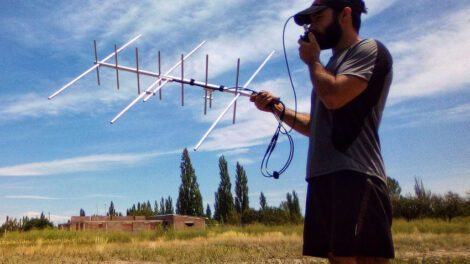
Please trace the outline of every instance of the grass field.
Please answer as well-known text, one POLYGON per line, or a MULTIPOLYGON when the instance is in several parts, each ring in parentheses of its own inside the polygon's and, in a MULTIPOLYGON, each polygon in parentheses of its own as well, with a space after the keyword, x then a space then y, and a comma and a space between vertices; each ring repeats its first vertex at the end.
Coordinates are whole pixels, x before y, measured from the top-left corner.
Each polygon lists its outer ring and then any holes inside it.
MULTIPOLYGON (((273 226, 251 225, 244 227, 222 226, 210 227, 203 231, 174 231, 164 232, 160 230, 136 235, 110 232, 106 233, 51 230, 6 233, 0 239, 0 263, 165 263, 327 263, 323 260, 301 256, 302 236, 302 226, 273 226)), ((392 263, 470 263, 470 218, 457 219, 451 223, 434 220, 421 220, 408 223, 402 220, 394 220, 393 231, 397 258, 392 263)))

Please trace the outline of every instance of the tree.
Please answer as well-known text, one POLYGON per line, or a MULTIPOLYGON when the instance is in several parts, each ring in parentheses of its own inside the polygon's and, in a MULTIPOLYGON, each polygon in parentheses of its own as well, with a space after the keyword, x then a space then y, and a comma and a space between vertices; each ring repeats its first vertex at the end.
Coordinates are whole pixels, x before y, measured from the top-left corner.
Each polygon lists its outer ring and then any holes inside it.
POLYGON ((80 209, 80 215, 81 217, 86 216, 86 214, 84 210, 85 209, 80 209))
POLYGON ((431 197, 431 192, 425 189, 424 185, 422 181, 422 179, 419 179, 415 177, 415 182, 414 189, 416 197, 422 199, 420 198, 425 198, 427 199, 431 197))
POLYGON ((176 211, 178 214, 194 216, 203 216, 203 209, 202 198, 197 181, 196 175, 191 163, 189 155, 186 147, 183 152, 180 165, 181 173, 181 178, 182 182, 179 189, 179 193, 176 206, 176 211))
POLYGON ((390 197, 399 197, 401 194, 401 188, 398 181, 390 177, 387 177, 387 186, 389 193, 390 197))
POLYGON ((154 211, 153 215, 155 216, 159 215, 158 204, 158 203, 155 199, 154 205, 154 209, 153 213, 154 211))
POLYGON ((160 203, 159 215, 164 215, 166 214, 165 201, 163 197, 162 196, 160 203))
POLYGON ((463 201, 460 196, 456 193, 449 191, 444 197, 444 202, 445 214, 448 221, 451 222, 453 218, 460 215, 462 213, 463 205, 463 201))
POLYGON ((410 195, 405 196, 407 197, 400 197, 400 215, 405 218, 408 222, 414 219, 421 217, 421 210, 422 204, 419 199, 415 198, 410 195))
POLYGON ((19 221, 15 218, 12 219, 7 216, 4 224, 0 226, 0 236, 8 231, 18 231, 23 230, 25 220, 29 219, 27 217, 23 217, 22 221, 21 218, 19 221))
POLYGON ((206 211, 206 218, 207 216, 210 220, 212 215, 211 209, 209 204, 207 204, 206 211))
POLYGON ((169 198, 165 200, 165 214, 174 214, 175 211, 174 210, 172 199, 169 195, 168 197, 169 198))
POLYGON ((265 210, 267 208, 267 204, 265 194, 264 196, 263 192, 261 192, 259 200, 260 200, 260 205, 261 211, 265 210))
MULTIPOLYGON (((145 202, 141 202, 143 203, 138 202, 137 209, 134 203, 130 209, 127 209, 127 215, 130 216, 143 216, 150 217, 154 215, 154 211, 152 209, 151 205, 149 201, 145 202)), ((119 213, 115 215, 117 215, 121 216, 123 214, 119 213)))
POLYGON ((292 209, 293 207, 292 214, 296 217, 297 217, 301 218, 302 216, 300 206, 300 204, 297 193, 294 190, 292 193, 293 197, 293 201, 292 209))
POLYGON ((280 206, 280 208, 284 210, 287 213, 289 222, 294 223, 299 223, 302 219, 302 214, 301 216, 299 201, 297 195, 295 191, 294 192, 293 190, 292 195, 288 192, 286 196, 286 201, 282 202, 280 206))
POLYGON ((417 213, 420 218, 433 216, 432 215, 431 199, 432 195, 431 192, 425 189, 424 185, 421 179, 415 178, 415 182, 414 189, 416 197, 416 201, 414 201, 414 203, 416 207, 417 213))
POLYGON ((23 229, 24 231, 28 231, 34 229, 39 229, 39 230, 47 228, 52 228, 53 226, 52 222, 48 221, 50 220, 46 218, 43 212, 42 212, 39 218, 35 218, 31 219, 25 218, 23 224, 23 229))
POLYGON ((115 216, 116 214, 116 212, 114 206, 113 201, 111 201, 108 211, 107 215, 110 216, 115 216))
POLYGON ((236 174, 235 191, 236 195, 235 202, 235 208, 238 213, 241 214, 248 209, 249 209, 249 204, 247 178, 246 173, 243 167, 237 162, 236 169, 236 174))
POLYGON ((221 222, 228 222, 232 214, 233 208, 233 197, 231 191, 231 186, 230 179, 227 167, 227 163, 223 155, 219 158, 220 182, 218 190, 215 194, 215 203, 214 207, 215 211, 214 216, 215 219, 221 222))

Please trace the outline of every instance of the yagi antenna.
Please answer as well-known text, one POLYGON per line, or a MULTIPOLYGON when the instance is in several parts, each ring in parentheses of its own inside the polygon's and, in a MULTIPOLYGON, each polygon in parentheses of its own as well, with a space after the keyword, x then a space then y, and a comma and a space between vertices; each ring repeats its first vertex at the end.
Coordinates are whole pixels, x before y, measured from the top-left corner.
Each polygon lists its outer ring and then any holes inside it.
POLYGON ((233 118, 233 123, 235 123, 236 115, 236 102, 240 96, 249 97, 256 92, 247 88, 252 81, 276 51, 272 51, 244 85, 238 88, 240 68, 240 59, 238 59, 237 64, 236 82, 235 87, 231 88, 222 85, 210 84, 208 75, 209 69, 209 55, 206 55, 205 70, 205 81, 203 82, 185 78, 184 71, 184 62, 207 42, 203 41, 186 55, 182 54, 180 59, 176 63, 176 64, 163 74, 161 74, 161 59, 160 50, 158 53, 158 72, 153 72, 142 70, 139 65, 139 57, 138 48, 135 49, 136 61, 136 67, 134 68, 119 65, 118 60, 118 53, 140 38, 143 35, 138 35, 118 49, 114 44, 114 52, 110 54, 101 61, 98 57, 96 41, 94 41, 95 60, 93 66, 48 97, 51 100, 96 68, 98 85, 101 85, 99 67, 110 68, 116 70, 116 81, 118 91, 120 88, 119 70, 136 74, 137 80, 137 90, 138 96, 109 122, 113 124, 128 111, 139 101, 147 102, 150 98, 159 93, 160 101, 162 98, 161 89, 168 83, 173 82, 181 84, 181 103, 184 107, 184 85, 196 86, 204 89, 204 114, 207 114, 207 105, 209 100, 209 108, 212 108, 213 92, 217 91, 234 94, 234 97, 218 117, 194 148, 196 152, 201 145, 226 113, 232 106, 234 107, 233 118), (141 92, 140 85, 140 76, 149 76, 157 79, 143 92, 141 92), (181 71, 181 75, 177 77, 169 75, 180 66, 181 71), (106 62, 113 57, 114 55, 114 64, 106 62))

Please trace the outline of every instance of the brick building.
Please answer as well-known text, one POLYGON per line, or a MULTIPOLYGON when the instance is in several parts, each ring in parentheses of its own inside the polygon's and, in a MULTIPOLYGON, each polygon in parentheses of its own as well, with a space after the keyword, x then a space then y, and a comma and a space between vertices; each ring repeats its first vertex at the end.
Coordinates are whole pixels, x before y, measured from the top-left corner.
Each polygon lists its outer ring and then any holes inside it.
POLYGON ((147 219, 152 220, 162 221, 162 226, 165 228, 171 228, 176 230, 187 229, 205 229, 205 218, 195 217, 182 215, 178 215, 172 214, 174 215, 164 215, 154 216, 147 219))
POLYGON ((70 223, 58 225, 60 229, 83 231, 124 231, 136 233, 155 230, 156 226, 161 226, 164 228, 169 228, 177 230, 184 229, 205 229, 205 218, 201 218, 181 215, 162 215, 148 218, 144 216, 82 216, 84 217, 76 216, 72 216, 70 223))

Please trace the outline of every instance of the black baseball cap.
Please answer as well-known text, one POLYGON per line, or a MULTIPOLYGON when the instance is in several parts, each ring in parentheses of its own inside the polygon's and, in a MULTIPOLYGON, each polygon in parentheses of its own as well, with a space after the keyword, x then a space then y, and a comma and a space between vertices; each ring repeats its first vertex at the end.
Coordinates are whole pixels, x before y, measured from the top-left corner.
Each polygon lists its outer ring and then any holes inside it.
POLYGON ((318 13, 329 7, 339 11, 346 7, 350 7, 355 14, 359 15, 367 12, 363 0, 323 0, 316 3, 315 2, 308 8, 298 13, 294 16, 294 20, 296 24, 301 26, 306 24, 310 24, 310 15, 318 13))

